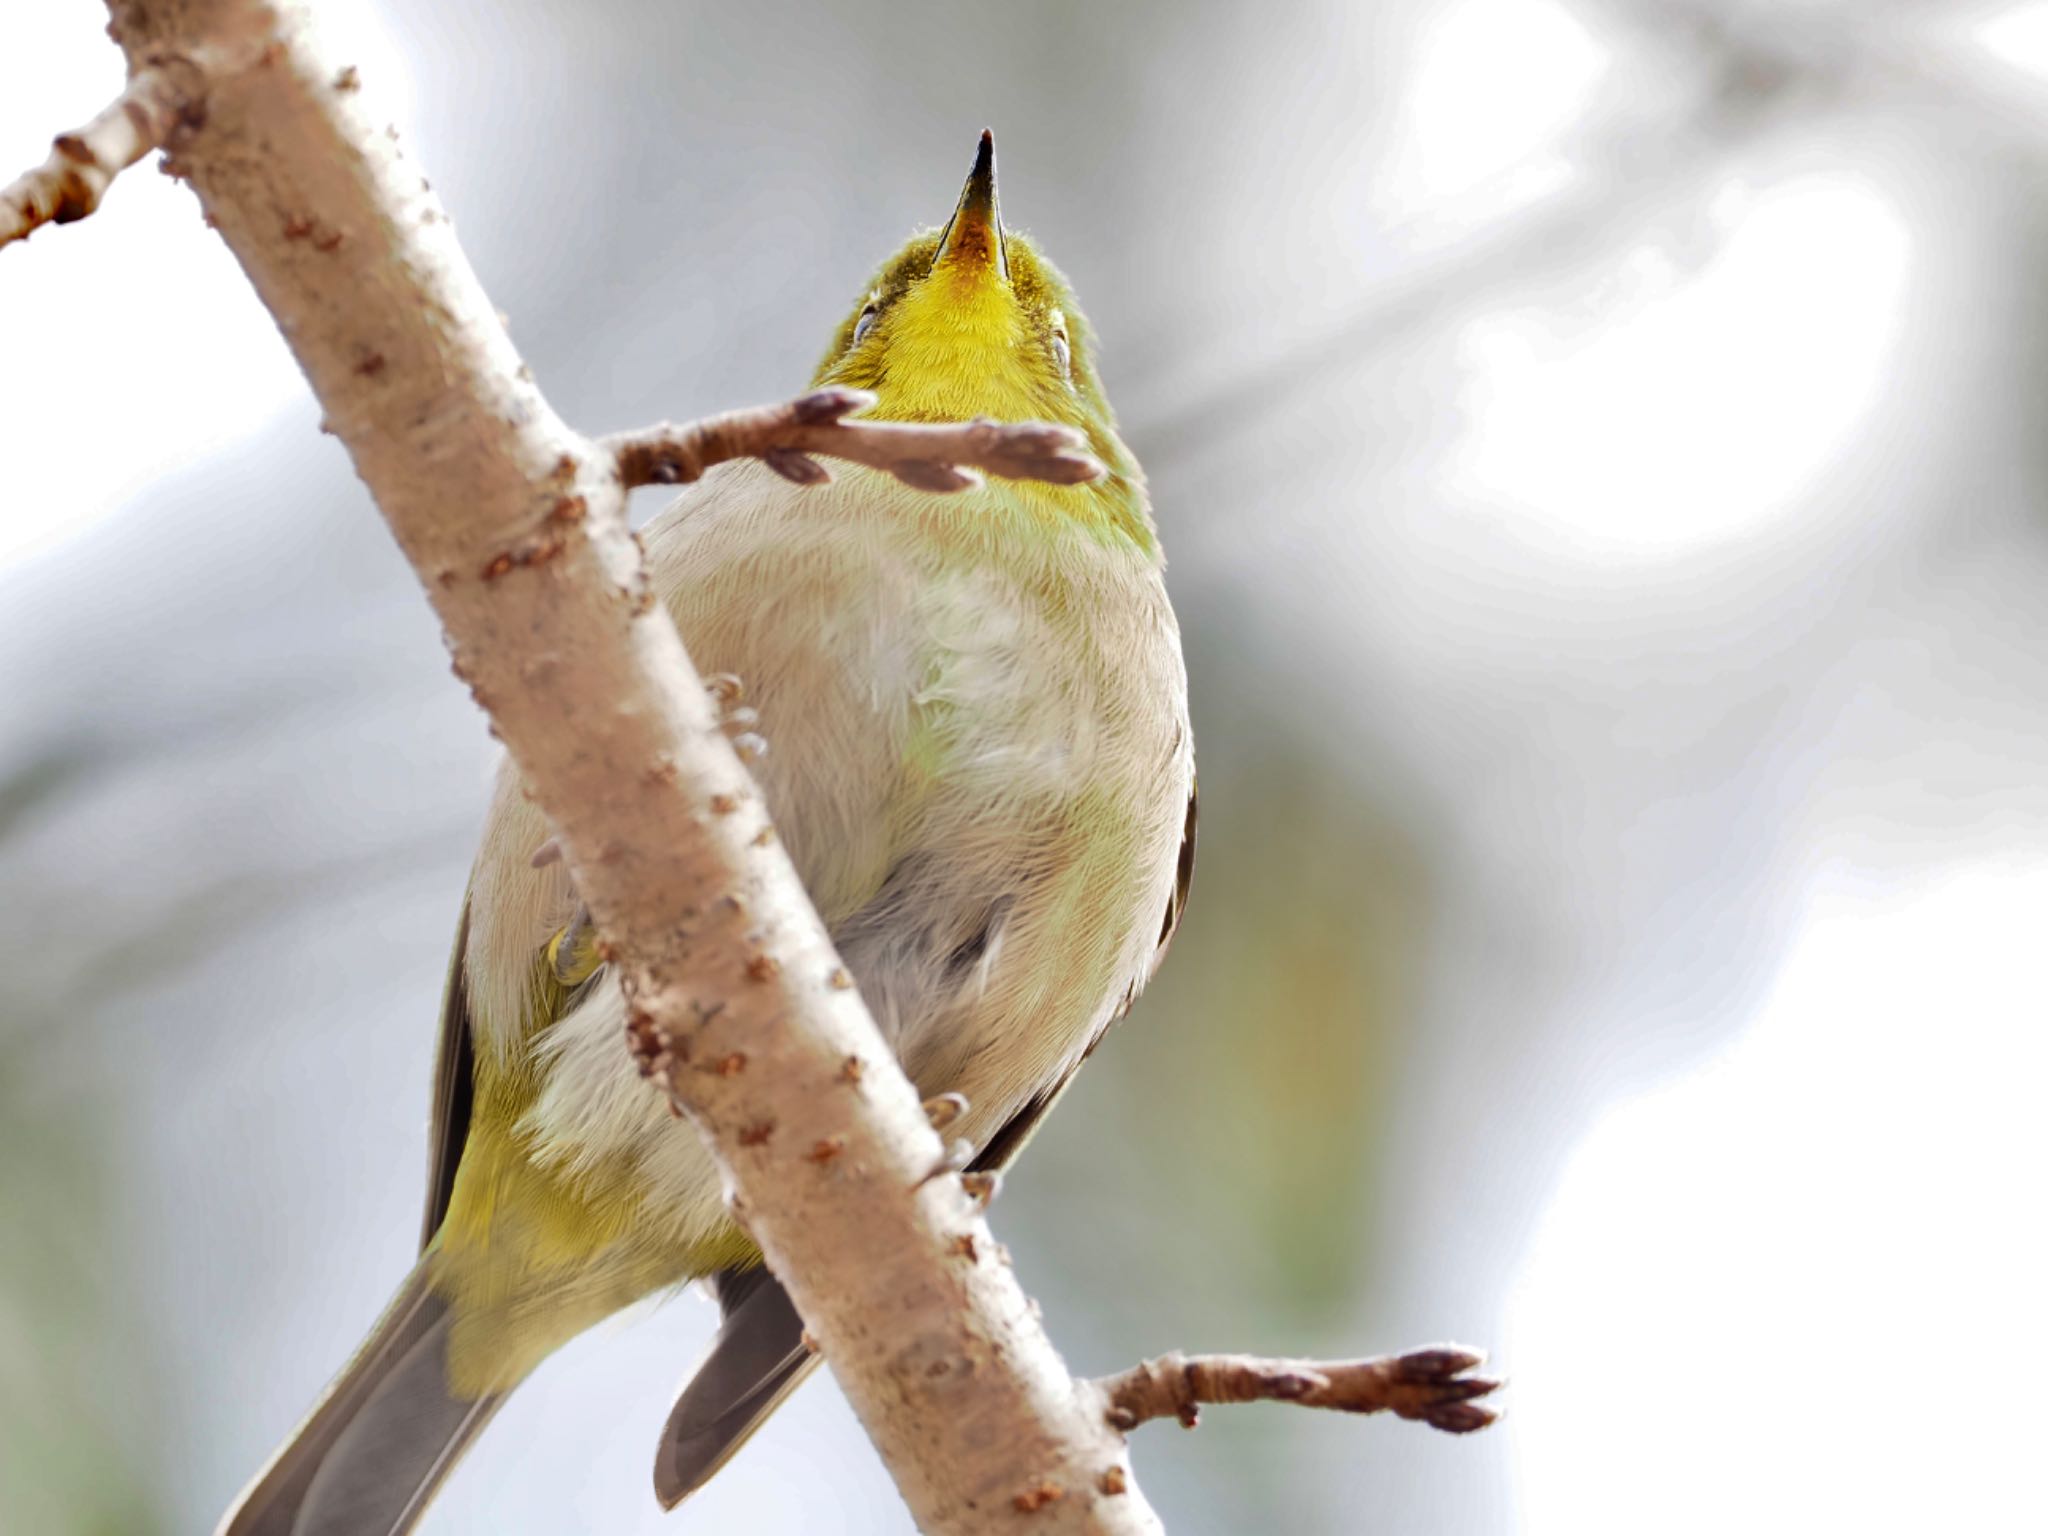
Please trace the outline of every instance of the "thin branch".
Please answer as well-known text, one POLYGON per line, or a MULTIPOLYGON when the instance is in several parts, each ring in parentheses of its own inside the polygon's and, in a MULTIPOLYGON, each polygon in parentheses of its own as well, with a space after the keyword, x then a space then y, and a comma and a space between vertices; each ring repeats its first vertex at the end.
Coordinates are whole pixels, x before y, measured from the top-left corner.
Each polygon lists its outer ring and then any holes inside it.
POLYGON ((154 149, 161 148, 186 113, 193 98, 190 88, 194 69, 182 62, 147 65, 136 71, 118 97, 82 128, 56 135, 49 158, 0 191, 0 247, 25 238, 45 223, 71 223, 95 212, 113 178, 154 149))
POLYGON ((829 387, 781 404, 731 411, 679 427, 667 425, 606 437, 601 443, 617 456, 619 477, 626 487, 690 483, 713 465, 739 458, 760 458, 779 474, 799 484, 825 484, 832 476, 812 455, 819 454, 845 459, 890 473, 905 484, 927 492, 954 492, 980 484, 976 469, 1005 477, 1072 485, 1094 480, 1105 471, 1087 452, 1087 437, 1076 429, 1045 423, 998 423, 985 419, 964 423, 853 422, 843 419, 873 405, 875 397, 865 391, 829 387))
POLYGON ((1484 1354, 1457 1346, 1440 1346, 1396 1355, 1344 1362, 1268 1359, 1236 1354, 1193 1356, 1167 1354, 1092 1384, 1106 1402, 1106 1418, 1112 1426, 1125 1433, 1152 1419, 1173 1417, 1189 1428, 1197 1422, 1200 1405, 1272 1401, 1359 1414, 1387 1411, 1453 1433, 1468 1433, 1488 1426, 1498 1418, 1497 1408, 1477 1401, 1501 1387, 1499 1379, 1468 1374, 1484 1363, 1484 1354))

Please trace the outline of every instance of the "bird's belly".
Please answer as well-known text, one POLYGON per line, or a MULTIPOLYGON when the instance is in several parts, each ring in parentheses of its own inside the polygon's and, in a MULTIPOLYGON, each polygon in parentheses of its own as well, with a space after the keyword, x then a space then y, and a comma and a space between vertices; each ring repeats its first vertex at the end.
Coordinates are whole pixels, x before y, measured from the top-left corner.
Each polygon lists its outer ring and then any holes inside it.
MULTIPOLYGON (((1185 765, 1170 726, 1129 707, 1127 670, 1148 658, 1103 654, 1083 616, 1054 612, 1002 567, 968 561, 936 568, 923 549, 897 546, 854 518, 834 519, 812 491, 802 515, 696 513, 647 534, 652 571, 699 672, 736 674, 768 749, 752 767, 775 827, 879 1024, 923 1093, 962 1091, 972 1107, 956 1133, 980 1141, 1076 1060, 1141 974, 1166 901, 1186 791, 1185 765)), ((600 987, 582 1007, 546 1031, 547 1080, 531 1119, 551 1157, 583 1168, 633 1166, 651 1228, 693 1248, 720 1245, 728 1232, 716 1177, 697 1138, 681 1132, 620 1050, 622 1010, 615 987, 600 987)))

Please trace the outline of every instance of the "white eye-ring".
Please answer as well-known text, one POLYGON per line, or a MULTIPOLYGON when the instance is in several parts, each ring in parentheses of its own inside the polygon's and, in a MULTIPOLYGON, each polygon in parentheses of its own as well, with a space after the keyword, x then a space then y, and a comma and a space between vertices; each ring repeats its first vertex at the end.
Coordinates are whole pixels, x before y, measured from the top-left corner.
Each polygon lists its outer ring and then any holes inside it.
POLYGON ((1053 331, 1051 344, 1053 352, 1063 377, 1071 383, 1071 355, 1070 344, 1063 324, 1059 324, 1053 331))
POLYGON ((856 323, 852 337, 852 346, 859 346, 871 329, 878 315, 878 307, 872 300, 863 310, 856 323))

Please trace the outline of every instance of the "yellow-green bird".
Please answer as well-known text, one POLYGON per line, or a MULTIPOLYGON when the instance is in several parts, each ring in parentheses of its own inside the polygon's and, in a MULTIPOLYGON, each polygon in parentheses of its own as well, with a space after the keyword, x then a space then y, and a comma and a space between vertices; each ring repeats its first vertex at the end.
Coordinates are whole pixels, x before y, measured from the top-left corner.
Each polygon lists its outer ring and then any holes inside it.
MULTIPOLYGON (((877 1022, 923 1095, 968 1101, 949 1134, 971 1140, 985 1169, 1007 1165, 1085 1058, 1152 975, 1181 915, 1193 862, 1194 778, 1183 659, 1145 486, 1102 392, 1085 323, 1063 278, 1028 240, 1001 227, 989 134, 946 228, 915 237, 882 267, 841 325, 813 382, 872 390, 881 419, 1046 419, 1080 428, 1107 473, 1081 486, 997 481, 951 496, 926 495, 877 472, 847 466, 829 486, 801 487, 752 462, 716 469, 644 531, 652 579, 701 672, 738 675, 771 749, 753 766, 775 826, 877 1022)), ((657 1446, 656 1495, 671 1506, 707 1479, 809 1372, 799 1318, 727 1212, 708 1152, 641 1077, 626 1047, 622 992, 596 957, 563 866, 540 857, 551 832, 506 766, 471 878, 444 1010, 423 1253, 367 1342, 222 1523, 223 1536, 389 1536, 410 1529, 460 1454, 539 1361, 594 1322, 648 1294, 708 1279, 725 1311, 720 1332, 657 1446)))

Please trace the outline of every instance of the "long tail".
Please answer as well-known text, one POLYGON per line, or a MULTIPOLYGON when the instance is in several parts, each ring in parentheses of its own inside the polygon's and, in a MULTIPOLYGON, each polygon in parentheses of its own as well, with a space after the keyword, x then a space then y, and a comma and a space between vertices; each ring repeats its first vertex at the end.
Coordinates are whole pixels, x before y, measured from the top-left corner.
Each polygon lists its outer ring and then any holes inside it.
POLYGON ((803 1324, 784 1290, 763 1267, 722 1271, 712 1281, 726 1319, 703 1362, 686 1386, 664 1428, 656 1454, 655 1484, 658 1501, 670 1510, 711 1478, 809 1375, 821 1359, 804 1342, 803 1324))
POLYGON ((411 1530, 446 1475, 505 1399, 504 1391, 473 1400, 454 1396, 447 1386, 448 1307, 426 1285, 424 1260, 405 1280, 370 1336, 310 1414, 224 1517, 216 1536, 399 1536, 411 1530))

